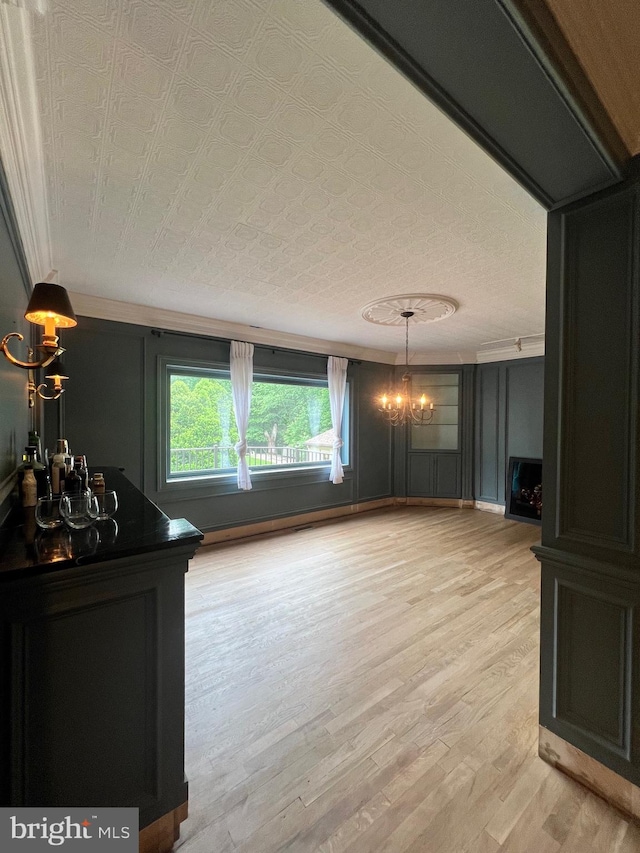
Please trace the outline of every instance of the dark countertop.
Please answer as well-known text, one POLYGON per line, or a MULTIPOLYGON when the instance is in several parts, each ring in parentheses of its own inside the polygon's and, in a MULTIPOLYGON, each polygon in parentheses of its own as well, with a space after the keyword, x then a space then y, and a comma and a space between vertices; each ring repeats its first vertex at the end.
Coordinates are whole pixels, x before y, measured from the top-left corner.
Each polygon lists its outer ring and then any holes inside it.
POLYGON ((8 521, 0 530, 0 583, 23 577, 52 572, 75 566, 87 566, 109 560, 166 549, 191 543, 195 551, 204 535, 185 519, 171 520, 116 468, 92 469, 104 470, 106 488, 115 490, 118 498, 118 508, 112 518, 92 525, 82 530, 71 530, 65 524, 53 530, 42 530, 35 523, 35 508, 17 508, 8 521))

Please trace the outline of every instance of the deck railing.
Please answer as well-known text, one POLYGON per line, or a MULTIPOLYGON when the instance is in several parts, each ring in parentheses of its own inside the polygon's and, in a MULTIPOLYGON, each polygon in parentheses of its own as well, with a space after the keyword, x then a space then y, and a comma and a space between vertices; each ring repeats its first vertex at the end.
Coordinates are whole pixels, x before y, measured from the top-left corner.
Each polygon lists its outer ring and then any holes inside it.
MULTIPOLYGON (((237 465, 237 453, 232 445, 213 445, 215 446, 170 449, 170 473, 204 472, 232 468, 237 465)), ((322 463, 331 461, 331 451, 298 447, 282 446, 278 447, 248 446, 247 453, 247 460, 250 467, 322 463)))

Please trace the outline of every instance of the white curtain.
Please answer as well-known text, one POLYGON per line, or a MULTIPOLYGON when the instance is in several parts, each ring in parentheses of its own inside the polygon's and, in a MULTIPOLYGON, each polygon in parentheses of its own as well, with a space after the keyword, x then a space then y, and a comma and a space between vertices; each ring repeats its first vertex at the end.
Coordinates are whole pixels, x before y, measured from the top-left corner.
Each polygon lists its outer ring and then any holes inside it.
POLYGON ((328 360, 327 370, 328 386, 332 424, 334 436, 330 474, 329 478, 333 484, 339 484, 343 482, 343 468, 341 458, 341 450, 343 443, 341 436, 341 430, 346 384, 346 375, 348 364, 348 359, 330 356, 328 360))
POLYGON ((247 432, 250 410, 253 373, 253 361, 254 345, 246 342, 231 341, 230 358, 230 374, 234 412, 239 438, 234 448, 238 454, 237 477, 238 488, 244 490, 251 490, 252 486, 249 469, 246 458, 247 448, 247 432))

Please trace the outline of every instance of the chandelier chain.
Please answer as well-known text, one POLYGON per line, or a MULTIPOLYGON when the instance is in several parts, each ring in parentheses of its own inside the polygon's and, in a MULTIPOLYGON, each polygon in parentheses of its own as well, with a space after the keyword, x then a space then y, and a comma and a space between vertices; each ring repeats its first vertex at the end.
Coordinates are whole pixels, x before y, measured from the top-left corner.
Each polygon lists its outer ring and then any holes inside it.
POLYGON ((405 319, 405 371, 401 380, 401 389, 381 396, 378 409, 385 417, 391 426, 398 426, 409 424, 418 426, 427 425, 432 422, 434 414, 434 406, 433 402, 428 401, 424 394, 418 399, 414 399, 412 395, 411 378, 408 367, 409 359, 408 355, 409 345, 409 321, 415 312, 411 311, 404 311, 399 315, 405 319))

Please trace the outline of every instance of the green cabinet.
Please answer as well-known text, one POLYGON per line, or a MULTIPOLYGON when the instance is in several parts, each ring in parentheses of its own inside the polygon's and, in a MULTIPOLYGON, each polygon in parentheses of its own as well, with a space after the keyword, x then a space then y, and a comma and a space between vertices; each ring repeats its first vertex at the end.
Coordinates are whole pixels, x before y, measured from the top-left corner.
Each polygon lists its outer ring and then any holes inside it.
POLYGON ((431 424, 410 427, 408 441, 408 495, 413 497, 460 498, 462 489, 461 480, 461 420, 460 416, 461 394, 461 372, 453 370, 443 372, 413 372, 412 377, 412 391, 414 396, 426 395, 428 402, 433 402, 435 409, 431 424))
POLYGON ((408 496, 415 497, 461 498, 461 455, 457 453, 436 453, 426 452, 418 454, 409 454, 408 496))

